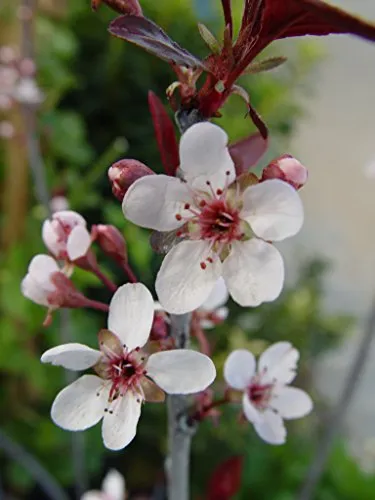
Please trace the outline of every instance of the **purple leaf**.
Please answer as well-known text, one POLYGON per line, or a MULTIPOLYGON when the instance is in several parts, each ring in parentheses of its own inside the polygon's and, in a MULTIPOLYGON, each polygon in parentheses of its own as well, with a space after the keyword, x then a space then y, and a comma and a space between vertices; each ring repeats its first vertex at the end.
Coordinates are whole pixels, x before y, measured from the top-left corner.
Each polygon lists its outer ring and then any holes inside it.
POLYGON ((238 141, 229 146, 229 151, 233 161, 234 161, 237 175, 247 172, 250 168, 255 167, 255 166, 266 151, 268 146, 268 140, 263 138, 261 134, 258 132, 238 141))
POLYGON ((135 44, 158 57, 168 62, 191 68, 199 67, 204 68, 203 63, 197 58, 191 54, 185 49, 181 47, 175 42, 156 24, 144 17, 140 17, 132 15, 118 17, 109 25, 109 32, 115 36, 135 44))

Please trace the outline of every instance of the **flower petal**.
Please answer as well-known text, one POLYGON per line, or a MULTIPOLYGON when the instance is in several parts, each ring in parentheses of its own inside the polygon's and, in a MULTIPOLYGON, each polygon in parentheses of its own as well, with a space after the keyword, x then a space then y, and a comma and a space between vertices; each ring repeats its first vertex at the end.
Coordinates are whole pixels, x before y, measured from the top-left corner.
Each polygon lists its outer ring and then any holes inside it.
POLYGON ((81 225, 76 225, 72 230, 68 238, 67 243, 67 251, 69 259, 73 261, 77 259, 86 255, 90 247, 91 243, 91 238, 90 234, 86 228, 81 225))
POLYGON ((198 352, 186 349, 165 351, 153 354, 149 357, 146 367, 147 373, 161 389, 170 394, 189 394, 199 392, 205 390, 214 380, 216 376, 216 371, 215 366, 211 359, 207 356, 198 352))
POLYGON ((71 384, 66 387, 56 396, 51 409, 51 417, 55 424, 67 430, 74 431, 84 430, 95 425, 103 417, 108 397, 108 388, 103 386, 103 380, 94 375, 83 375, 71 384))
POLYGON ((135 284, 127 284, 119 287, 112 298, 109 308, 108 325, 108 329, 119 337, 122 343, 130 350, 143 346, 147 341, 151 330, 154 314, 154 302, 151 294, 147 288, 140 282, 135 284))
POLYGON ((108 412, 106 412, 103 420, 102 433, 104 444, 108 449, 115 450, 119 450, 127 446, 135 437, 139 418, 141 413, 141 406, 142 402, 139 396, 134 394, 132 391, 127 391, 123 396, 119 396, 119 398, 112 403, 108 412))
POLYGON ((252 423, 261 423, 263 416, 261 412, 259 412, 251 402, 247 394, 245 392, 243 395, 242 401, 243 411, 246 418, 252 423))
POLYGON ((265 441, 270 444, 277 445, 284 444, 286 440, 286 430, 282 418, 277 414, 270 410, 266 410, 262 415, 261 421, 257 423, 254 423, 254 427, 259 436, 265 441))
POLYGON ((273 397, 270 403, 270 406, 279 413, 282 418, 289 419, 294 419, 304 417, 312 411, 313 403, 309 395, 304 391, 298 388, 292 387, 285 387, 285 386, 274 392, 273 397))
POLYGON ((223 263, 223 275, 230 294, 235 301, 242 306, 257 306, 264 302, 269 302, 275 300, 279 295, 282 289, 284 281, 284 267, 283 260, 279 252, 274 246, 259 239, 255 238, 244 242, 234 242, 230 253, 223 263))
POLYGON ((230 170, 233 165, 233 163, 227 147, 228 137, 225 131, 218 126, 208 122, 203 122, 191 126, 182 136, 180 142, 180 167, 186 175, 195 177, 206 174, 212 174, 219 170, 230 170))
POLYGON ((225 362, 224 367, 224 378, 229 386, 237 390, 245 390, 250 383, 253 376, 254 376, 256 367, 256 362, 253 354, 245 349, 239 349, 230 353, 225 362))
POLYGON ((213 311, 223 305, 227 302, 229 297, 229 293, 224 280, 221 276, 216 283, 210 295, 202 305, 200 308, 206 311, 213 311))
POLYGON ((213 173, 197 176, 185 175, 185 179, 190 187, 195 191, 202 191, 209 194, 210 196, 219 189, 223 191, 236 179, 234 164, 230 165, 229 164, 224 166, 224 168, 218 170, 213 173))
POLYGON ((116 470, 112 468, 106 475, 102 483, 102 489, 104 494, 107 495, 108 499, 115 500, 125 500, 126 489, 124 477, 116 470))
POLYGON ((298 193, 294 188, 287 183, 277 179, 273 179, 256 184, 247 188, 243 194, 243 201, 244 205, 240 216, 249 223, 252 229, 257 236, 266 240, 275 241, 280 241, 286 238, 297 234, 302 227, 304 215, 302 202, 298 193))
POLYGON ((126 218, 139 226, 149 228, 160 231, 171 231, 183 225, 185 221, 176 218, 177 213, 183 216, 193 216, 183 208, 186 203, 193 203, 192 199, 186 184, 180 179, 164 175, 149 175, 139 179, 130 186, 124 198, 122 206, 123 211, 126 218))
POLYGON ((60 271, 59 267, 57 263, 53 257, 43 254, 38 255, 34 256, 29 265, 28 272, 36 282, 43 284, 44 288, 45 288, 51 291, 55 289, 54 285, 50 281, 50 277, 52 273, 60 271))
POLYGON ((42 228, 42 238, 45 245, 52 254, 58 255, 60 251, 64 248, 65 244, 62 242, 60 242, 57 235, 52 222, 48 219, 44 221, 42 228))
POLYGON ((209 255, 209 243, 205 241, 184 241, 176 245, 165 257, 157 276, 155 286, 159 300, 163 308, 169 313, 182 314, 193 310, 199 307, 208 297, 221 273, 221 264, 218 258, 214 258, 213 263, 206 262, 209 255), (202 268, 201 263, 204 263, 205 269, 202 268))
POLYGON ((259 373, 261 373, 263 378, 267 379, 269 382, 276 381, 285 384, 291 383, 296 375, 297 364, 299 359, 299 351, 293 347, 291 343, 287 342, 279 342, 272 345, 262 353, 259 359, 258 368, 259 373))
POLYGON ((49 292, 43 289, 43 287, 28 273, 22 281, 21 288, 22 294, 27 298, 31 300, 37 304, 44 306, 49 307, 49 303, 47 297, 49 292))
POLYGON ((55 220, 58 220, 64 224, 72 228, 78 225, 84 226, 85 227, 86 226, 86 222, 84 218, 78 213, 74 211, 70 210, 62 210, 64 211, 59 211, 54 213, 52 217, 54 221, 55 220))
POLYGON ((46 351, 41 358, 41 362, 46 363, 50 363, 57 366, 62 366, 67 369, 74 370, 84 370, 96 364, 101 357, 100 351, 95 350, 85 345, 77 343, 70 343, 68 344, 60 345, 46 351))

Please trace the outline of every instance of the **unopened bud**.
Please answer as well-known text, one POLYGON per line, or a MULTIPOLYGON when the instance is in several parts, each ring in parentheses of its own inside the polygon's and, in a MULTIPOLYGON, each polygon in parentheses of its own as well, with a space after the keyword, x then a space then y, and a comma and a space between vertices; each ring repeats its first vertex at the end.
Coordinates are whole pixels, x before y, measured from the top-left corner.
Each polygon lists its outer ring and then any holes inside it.
POLYGON ((93 226, 92 231, 93 238, 97 241, 101 248, 108 256, 112 258, 116 261, 121 264, 127 261, 127 252, 125 239, 121 233, 117 228, 112 225, 103 225, 99 225, 93 226))
POLYGON ((108 175, 112 188, 112 192, 117 199, 122 202, 125 195, 130 186, 138 179, 145 176, 155 174, 152 170, 141 162, 134 159, 122 159, 113 164, 108 171, 108 175))
POLYGON ((62 272, 56 272, 52 274, 50 279, 54 286, 55 286, 55 290, 49 292, 48 297, 48 301, 51 306, 55 308, 63 307, 68 308, 81 308, 86 306, 87 300, 82 293, 79 292, 75 287, 72 281, 62 272))
POLYGON ((263 171, 261 181, 273 179, 280 179, 290 184, 296 189, 300 189, 307 182, 308 176, 308 169, 300 163, 297 159, 290 155, 284 155, 272 161, 263 171))
POLYGON ((91 0, 91 7, 95 12, 100 6, 103 3, 117 12, 121 14, 128 15, 143 16, 142 8, 137 0, 91 0))
POLYGON ((32 77, 35 75, 36 71, 36 66, 34 61, 30 58, 23 58, 19 63, 19 71, 22 77, 32 77))

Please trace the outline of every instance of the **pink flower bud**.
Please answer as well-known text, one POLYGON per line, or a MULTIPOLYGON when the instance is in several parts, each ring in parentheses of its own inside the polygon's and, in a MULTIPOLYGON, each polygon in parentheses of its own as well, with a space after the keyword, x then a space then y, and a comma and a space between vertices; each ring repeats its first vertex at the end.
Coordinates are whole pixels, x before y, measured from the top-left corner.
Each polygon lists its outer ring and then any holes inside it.
POLYGON ((121 202, 130 186, 137 180, 142 177, 154 174, 154 172, 147 166, 135 159, 122 159, 113 164, 108 171, 108 176, 112 187, 112 191, 115 197, 121 202))
POLYGON ((91 238, 90 234, 86 228, 86 222, 82 216, 74 211, 67 210, 55 212, 52 216, 50 221, 48 218, 44 223, 42 230, 42 237, 45 244, 49 251, 59 260, 64 260, 75 261, 80 258, 85 256, 88 252, 91 244, 91 238))
POLYGON ((83 307, 86 305, 87 299, 75 288, 73 283, 60 268, 57 263, 51 256, 41 254, 34 257, 29 265, 28 272, 22 282, 21 288, 24 296, 36 303, 47 307, 52 310, 62 307, 71 307, 69 308, 83 307))
POLYGON ((124 237, 118 229, 112 225, 102 225, 100 224, 92 227, 92 233, 93 237, 98 243, 103 251, 109 256, 121 264, 127 261, 127 256, 126 243, 124 237))
POLYGON ((51 275, 50 279, 56 290, 50 292, 47 297, 49 304, 55 307, 76 308, 81 308, 87 306, 87 301, 86 297, 76 289, 72 281, 62 272, 56 272, 51 275))
POLYGON ((139 0, 91 0, 91 5, 92 9, 96 11, 102 3, 108 4, 106 5, 111 8, 120 14, 129 15, 143 16, 142 9, 138 1, 139 0))
POLYGON ((280 179, 290 184, 296 189, 300 189, 307 182, 308 176, 308 170, 297 159, 290 155, 286 154, 274 160, 267 166, 263 170, 261 181, 273 179, 280 179))
POLYGON ((19 70, 20 74, 24 77, 32 77, 35 75, 36 71, 36 66, 34 61, 30 58, 23 58, 19 63, 19 70))

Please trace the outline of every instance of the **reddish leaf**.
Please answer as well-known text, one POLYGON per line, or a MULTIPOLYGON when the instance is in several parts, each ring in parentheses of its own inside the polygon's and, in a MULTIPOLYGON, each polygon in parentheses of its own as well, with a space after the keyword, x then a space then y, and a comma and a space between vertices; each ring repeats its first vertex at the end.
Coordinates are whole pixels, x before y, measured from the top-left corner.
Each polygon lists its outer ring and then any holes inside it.
POLYGON ((146 18, 132 15, 118 17, 109 25, 109 32, 115 36, 133 43, 158 57, 171 63, 192 68, 203 67, 202 62, 197 58, 181 47, 175 42, 156 24, 146 18))
POLYGON ((230 500, 238 491, 241 485, 241 479, 243 464, 243 456, 235 456, 222 463, 216 468, 211 477, 209 482, 207 494, 207 500, 230 500))
POLYGON ((247 171, 252 167, 255 166, 266 151, 268 146, 268 141, 262 137, 262 135, 258 132, 239 141, 229 146, 229 152, 235 164, 237 176, 247 171))
POLYGON ((340 9, 320 0, 246 0, 240 34, 233 49, 237 63, 226 84, 231 86, 254 58, 268 45, 275 40, 283 38, 309 35, 352 34, 375 42, 375 25, 367 22, 340 9))
POLYGON ((308 35, 327 35, 331 33, 340 33, 353 34, 370 40, 375 41, 375 25, 369 23, 338 8, 328 4, 320 0, 289 0, 286 2, 281 2, 277 0, 265 0, 266 5, 264 15, 264 24, 263 29, 265 35, 275 35, 279 38, 308 35), (280 25, 284 25, 284 30, 280 33, 280 25))
POLYGON ((153 122, 157 142, 163 166, 168 175, 174 176, 179 165, 179 151, 176 138, 174 125, 171 119, 167 113, 160 99, 150 90, 148 96, 149 107, 153 122))

